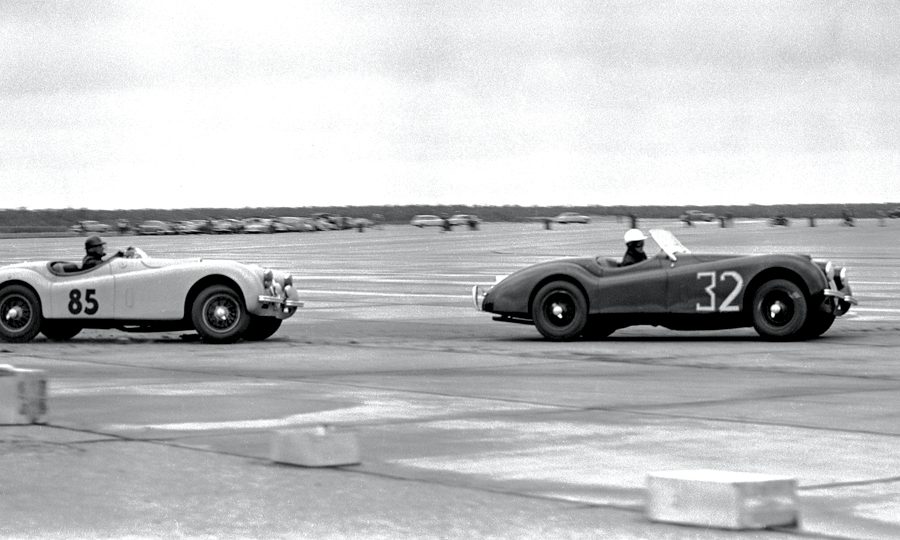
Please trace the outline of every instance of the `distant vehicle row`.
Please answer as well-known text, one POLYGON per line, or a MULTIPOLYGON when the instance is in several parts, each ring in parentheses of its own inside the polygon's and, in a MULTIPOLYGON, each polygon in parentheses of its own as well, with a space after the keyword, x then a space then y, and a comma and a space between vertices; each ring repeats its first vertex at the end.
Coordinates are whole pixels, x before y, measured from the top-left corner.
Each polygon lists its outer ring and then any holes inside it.
POLYGON ((436 227, 470 225, 479 224, 483 221, 475 215, 465 214, 456 214, 448 218, 441 217, 436 215, 416 215, 411 219, 410 224, 419 228, 435 226, 436 227))
MULTIPOLYGON (((436 215, 416 215, 411 219, 410 224, 419 228, 428 227, 463 226, 465 225, 472 226, 476 226, 483 222, 480 218, 471 214, 456 214, 448 218, 446 218, 436 215)), ((552 218, 539 218, 562 224, 575 223, 585 224, 590 223, 590 217, 573 212, 564 212, 552 218)))
POLYGON ((231 218, 215 219, 201 219, 177 221, 149 220, 133 225, 126 220, 118 220, 115 226, 92 220, 81 221, 71 227, 70 231, 77 234, 101 234, 115 232, 122 234, 159 235, 192 234, 228 234, 241 233, 245 234, 289 232, 309 232, 329 230, 368 228, 375 225, 375 221, 365 218, 354 218, 324 214, 320 214, 313 217, 299 217, 289 216, 273 218, 255 218, 235 219, 231 218))

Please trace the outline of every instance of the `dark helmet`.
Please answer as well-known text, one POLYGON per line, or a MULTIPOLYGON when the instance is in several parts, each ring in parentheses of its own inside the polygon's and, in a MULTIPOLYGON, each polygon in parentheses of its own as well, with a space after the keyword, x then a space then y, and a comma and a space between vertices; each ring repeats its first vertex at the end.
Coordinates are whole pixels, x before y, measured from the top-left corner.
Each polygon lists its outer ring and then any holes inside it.
POLYGON ((85 249, 89 249, 95 247, 105 245, 105 242, 98 236, 90 236, 85 242, 85 249))

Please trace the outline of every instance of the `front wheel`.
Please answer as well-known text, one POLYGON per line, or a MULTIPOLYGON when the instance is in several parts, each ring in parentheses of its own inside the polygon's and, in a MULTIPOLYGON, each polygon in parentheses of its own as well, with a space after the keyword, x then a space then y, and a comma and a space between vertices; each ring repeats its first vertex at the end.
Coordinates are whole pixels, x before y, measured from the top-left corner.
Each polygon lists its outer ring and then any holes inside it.
POLYGON ((0 289, 0 339, 10 342, 22 343, 30 341, 40 332, 42 323, 41 304, 37 295, 29 288, 22 285, 10 285, 0 289))
POLYGON ((807 299, 802 290, 793 282, 782 279, 774 279, 763 284, 754 294, 753 307, 753 321, 755 330, 764 338, 772 340, 786 340, 803 337, 802 330, 807 323, 808 315, 808 304, 807 299))
POLYGON ((818 313, 818 314, 811 316, 806 328, 804 330, 806 337, 811 338, 817 338, 826 332, 832 325, 836 317, 834 313, 818 313))
POLYGON ((585 327, 587 320, 587 302, 581 290, 575 285, 566 281, 556 281, 547 284, 541 288, 535 296, 532 305, 532 315, 535 326, 545 338, 556 341, 566 341, 575 339, 580 336, 585 327))
POLYGON ((203 341, 210 343, 232 343, 241 338, 249 324, 250 318, 244 306, 243 300, 235 290, 225 285, 213 285, 203 290, 195 299, 192 305, 191 315, 194 326, 203 341))
POLYGON ((249 324, 243 336, 246 341, 262 341, 273 335, 281 326, 283 320, 274 317, 251 315, 249 324))

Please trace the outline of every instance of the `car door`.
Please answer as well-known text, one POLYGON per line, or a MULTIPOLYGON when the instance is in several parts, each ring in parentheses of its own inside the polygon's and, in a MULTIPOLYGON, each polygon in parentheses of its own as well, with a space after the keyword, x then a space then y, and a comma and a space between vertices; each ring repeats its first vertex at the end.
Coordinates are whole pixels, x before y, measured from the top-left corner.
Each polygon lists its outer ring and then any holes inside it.
POLYGON ((735 313, 741 311, 743 292, 749 278, 746 267, 736 263, 734 257, 710 256, 687 254, 678 254, 678 260, 667 269, 669 313, 690 314, 735 313))
POLYGON ((113 319, 115 297, 114 284, 109 263, 105 263, 86 272, 77 274, 58 277, 50 286, 50 318, 59 319, 113 319))
POLYGON ((602 275, 597 281, 599 287, 598 304, 593 312, 604 314, 629 314, 664 313, 667 307, 666 300, 667 277, 663 267, 667 260, 658 256, 636 264, 621 268, 605 268, 602 275))
POLYGON ((170 320, 180 318, 183 313, 183 303, 172 299, 176 296, 174 291, 179 289, 171 282, 167 283, 165 273, 160 268, 148 265, 147 260, 138 258, 121 258, 111 263, 115 282, 115 318, 121 320, 170 320))

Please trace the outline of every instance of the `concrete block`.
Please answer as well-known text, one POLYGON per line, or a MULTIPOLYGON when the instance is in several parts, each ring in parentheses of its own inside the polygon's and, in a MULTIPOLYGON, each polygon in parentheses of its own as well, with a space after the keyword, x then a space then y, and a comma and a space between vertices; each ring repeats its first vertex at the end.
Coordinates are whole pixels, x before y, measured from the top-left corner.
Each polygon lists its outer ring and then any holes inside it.
POLYGON ((42 370, 16 368, 10 365, 0 365, 0 425, 42 423, 46 421, 47 407, 47 380, 46 373, 42 370))
POLYGON ((271 449, 271 458, 273 462, 290 464, 308 467, 325 467, 349 465, 361 463, 358 440, 355 433, 347 431, 340 432, 331 427, 320 426, 315 428, 289 429, 275 431, 272 436, 271 449))
POLYGON ((795 479, 775 475, 709 470, 678 470, 649 473, 647 480, 647 499, 646 514, 649 519, 655 521, 728 529, 759 529, 776 526, 798 526, 799 520, 795 479))

